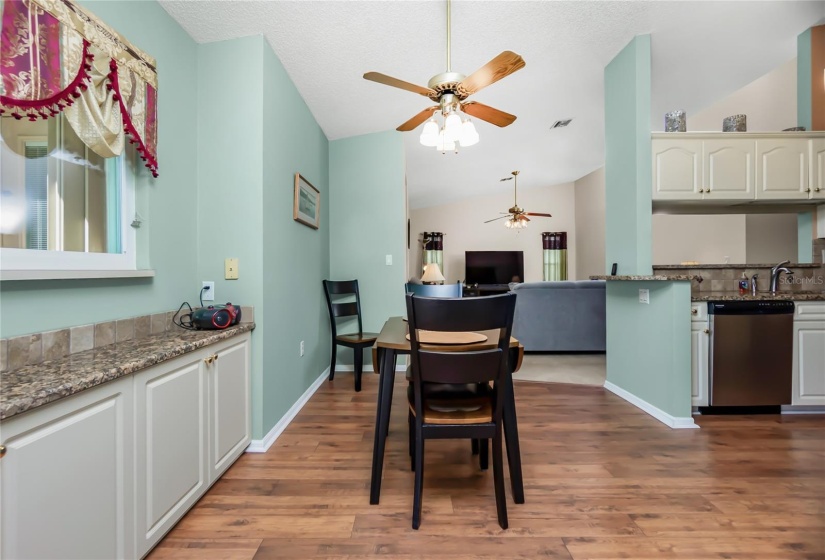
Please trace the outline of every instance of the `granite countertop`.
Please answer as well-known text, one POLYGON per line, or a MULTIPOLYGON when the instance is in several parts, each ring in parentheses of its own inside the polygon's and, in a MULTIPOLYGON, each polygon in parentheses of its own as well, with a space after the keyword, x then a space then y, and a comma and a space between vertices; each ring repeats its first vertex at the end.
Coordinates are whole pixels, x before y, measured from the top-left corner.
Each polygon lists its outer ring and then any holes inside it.
POLYGON ((692 294, 691 301, 768 301, 772 300, 795 301, 825 301, 825 292, 781 292, 774 294, 767 292, 758 292, 755 297, 749 294, 741 295, 737 292, 731 291, 723 291, 721 292, 711 292, 692 294))
MULTIPOLYGON (((759 268, 770 269, 777 265, 775 264, 704 264, 700 263, 691 265, 683 264, 657 265, 653 265, 653 270, 669 270, 674 269, 678 270, 691 269, 727 269, 731 268, 740 269, 744 268, 749 269, 755 269, 759 268)), ((791 263, 783 265, 789 268, 817 268, 825 266, 821 263, 791 263)))
POLYGON ((606 275, 590 276, 590 280, 623 281, 688 281, 701 279, 701 277, 697 275, 671 274, 661 274, 657 275, 606 275))
POLYGON ((224 330, 190 331, 178 328, 159 334, 140 339, 117 343, 74 354, 60 359, 27 366, 0 375, 0 420, 5 419, 107 382, 229 338, 251 331, 255 328, 255 323, 242 323, 224 330))

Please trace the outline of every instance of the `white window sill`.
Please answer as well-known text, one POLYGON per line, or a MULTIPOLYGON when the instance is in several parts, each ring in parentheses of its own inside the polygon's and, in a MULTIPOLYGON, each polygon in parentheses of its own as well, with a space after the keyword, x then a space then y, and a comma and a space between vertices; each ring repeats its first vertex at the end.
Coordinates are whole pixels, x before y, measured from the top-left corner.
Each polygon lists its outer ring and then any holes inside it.
POLYGON ((143 278, 155 276, 155 271, 151 269, 145 269, 141 270, 0 270, 0 281, 19 280, 49 280, 72 279, 96 279, 119 278, 143 278))

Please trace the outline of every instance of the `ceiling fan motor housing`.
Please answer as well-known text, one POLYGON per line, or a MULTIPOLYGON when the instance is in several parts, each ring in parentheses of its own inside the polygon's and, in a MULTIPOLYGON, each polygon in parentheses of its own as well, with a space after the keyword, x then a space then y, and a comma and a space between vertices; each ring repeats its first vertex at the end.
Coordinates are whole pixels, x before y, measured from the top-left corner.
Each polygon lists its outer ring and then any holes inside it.
POLYGON ((428 87, 435 92, 429 95, 432 100, 437 101, 441 100, 442 96, 446 94, 453 94, 461 102, 470 95, 459 85, 466 76, 457 72, 446 72, 433 76, 428 83, 428 87))

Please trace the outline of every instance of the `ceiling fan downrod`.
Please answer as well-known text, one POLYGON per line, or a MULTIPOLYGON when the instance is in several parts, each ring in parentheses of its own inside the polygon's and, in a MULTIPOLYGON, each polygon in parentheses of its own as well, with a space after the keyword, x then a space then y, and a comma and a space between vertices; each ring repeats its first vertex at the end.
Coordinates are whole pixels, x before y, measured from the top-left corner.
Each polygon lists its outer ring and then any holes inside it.
POLYGON ((451 72, 451 0, 447 0, 447 59, 447 73, 451 72))

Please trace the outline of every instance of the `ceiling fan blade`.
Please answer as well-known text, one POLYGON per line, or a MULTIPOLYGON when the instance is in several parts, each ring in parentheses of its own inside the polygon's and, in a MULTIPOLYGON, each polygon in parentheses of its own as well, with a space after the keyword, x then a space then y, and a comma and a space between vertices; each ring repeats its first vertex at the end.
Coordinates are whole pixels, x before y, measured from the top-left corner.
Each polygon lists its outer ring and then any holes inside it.
POLYGON ((500 127, 505 127, 511 124, 515 121, 517 117, 486 105, 472 101, 461 105, 463 111, 470 115, 500 127))
POLYGON ((504 51, 486 64, 464 79, 458 86, 463 89, 470 95, 485 87, 490 85, 517 71, 525 66, 525 62, 520 55, 510 51, 504 51))
POLYGON ((364 79, 376 82, 382 84, 402 89, 425 96, 435 95, 437 93, 432 89, 414 84, 376 72, 368 72, 363 75, 364 79))
POLYGON ((483 223, 488 223, 499 220, 505 218, 509 217, 509 212, 507 215, 496 218, 489 220, 488 220, 483 223))
POLYGON ((532 220, 528 219, 525 214, 520 214, 517 219, 519 220, 528 222, 532 220))
POLYGON ((422 111, 395 129, 401 131, 411 131, 424 122, 440 107, 437 106, 433 106, 422 111))
POLYGON ((526 212, 525 214, 532 216, 548 217, 552 217, 552 215, 548 213, 542 213, 526 212))

